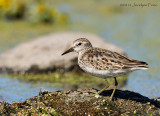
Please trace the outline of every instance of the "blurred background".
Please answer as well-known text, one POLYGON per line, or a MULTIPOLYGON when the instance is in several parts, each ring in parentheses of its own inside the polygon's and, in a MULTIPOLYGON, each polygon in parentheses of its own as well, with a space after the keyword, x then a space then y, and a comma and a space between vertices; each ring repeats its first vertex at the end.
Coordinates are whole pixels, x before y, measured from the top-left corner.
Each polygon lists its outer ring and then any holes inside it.
MULTIPOLYGON (((134 5, 134 3, 140 4, 142 2, 136 0, 133 2, 126 1, 122 1, 116 2, 117 1, 95 0, 87 0, 84 2, 80 1, 68 0, 6 0, 0 0, 0 53, 12 48, 21 43, 32 40, 37 37, 51 33, 56 32, 86 32, 93 33, 105 39, 104 40, 115 45, 122 47, 127 55, 127 56, 131 58, 148 62, 150 69, 145 71, 137 71, 132 73, 128 76, 126 85, 122 89, 126 89, 132 91, 137 92, 150 98, 160 97, 160 72, 159 74, 160 66, 160 46, 160 22, 160 4, 153 0, 152 2, 146 1, 142 3, 150 3, 158 5, 156 6, 148 6, 144 7, 140 6, 123 6, 123 4, 130 4, 134 5)), ((59 78, 62 76, 60 73, 54 73, 49 75, 47 74, 25 75, 21 75, 1 74, 0 77, 1 81, 0 88, 0 99, 9 102, 17 101, 16 102, 22 101, 30 97, 34 96, 38 94, 40 87, 44 92, 44 90, 51 91, 62 90, 66 88, 58 84, 52 83, 56 81, 53 80, 48 84, 37 81, 44 77, 51 78, 48 76, 59 78), (29 78, 28 80, 25 78, 29 78)), ((66 77, 73 77, 81 78, 83 81, 85 74, 77 77, 77 74, 69 73, 66 77)), ((97 82, 99 85, 104 84, 103 79, 97 82)), ((90 88, 96 83, 89 85, 90 88)))

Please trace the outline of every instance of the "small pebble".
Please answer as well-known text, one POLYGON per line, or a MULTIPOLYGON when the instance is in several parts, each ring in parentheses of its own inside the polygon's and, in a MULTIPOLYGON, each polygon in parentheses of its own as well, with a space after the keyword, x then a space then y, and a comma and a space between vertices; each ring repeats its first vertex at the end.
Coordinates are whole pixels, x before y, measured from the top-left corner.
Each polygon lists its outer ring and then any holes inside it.
POLYGON ((100 98, 101 96, 98 94, 95 95, 96 98, 100 98))

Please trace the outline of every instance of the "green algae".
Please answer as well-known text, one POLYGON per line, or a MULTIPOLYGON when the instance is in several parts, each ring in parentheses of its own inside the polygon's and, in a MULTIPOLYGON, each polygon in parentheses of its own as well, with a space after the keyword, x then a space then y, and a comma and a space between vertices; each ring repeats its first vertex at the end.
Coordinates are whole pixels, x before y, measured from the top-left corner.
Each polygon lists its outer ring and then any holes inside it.
MULTIPOLYGON (((46 84, 50 86, 57 86, 65 88, 71 88, 73 89, 91 87, 99 89, 103 88, 105 85, 105 80, 101 78, 94 77, 88 74, 84 73, 66 72, 67 73, 54 72, 53 73, 45 74, 47 73, 39 74, 17 74, 19 75, 8 74, 5 76, 12 78, 19 79, 28 82, 37 83, 46 84)), ((124 86, 126 84, 127 76, 122 76, 124 77, 118 77, 117 79, 120 87, 124 86)), ((112 88, 114 84, 114 79, 110 78, 107 79, 111 86, 112 88)))

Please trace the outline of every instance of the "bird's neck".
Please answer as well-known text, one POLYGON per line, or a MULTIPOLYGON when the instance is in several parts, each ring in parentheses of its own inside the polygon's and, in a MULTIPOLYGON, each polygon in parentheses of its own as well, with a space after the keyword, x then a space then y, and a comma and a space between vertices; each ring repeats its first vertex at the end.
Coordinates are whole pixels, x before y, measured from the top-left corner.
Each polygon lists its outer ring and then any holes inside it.
POLYGON ((78 55, 82 55, 87 51, 92 48, 87 48, 85 49, 84 49, 78 52, 78 55))

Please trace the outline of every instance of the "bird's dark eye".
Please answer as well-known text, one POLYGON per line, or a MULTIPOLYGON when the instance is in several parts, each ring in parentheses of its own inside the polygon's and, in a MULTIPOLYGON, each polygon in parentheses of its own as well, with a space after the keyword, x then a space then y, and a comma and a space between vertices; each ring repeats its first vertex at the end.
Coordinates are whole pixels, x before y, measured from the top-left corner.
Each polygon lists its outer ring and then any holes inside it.
POLYGON ((78 43, 78 47, 79 46, 83 43, 78 43))

